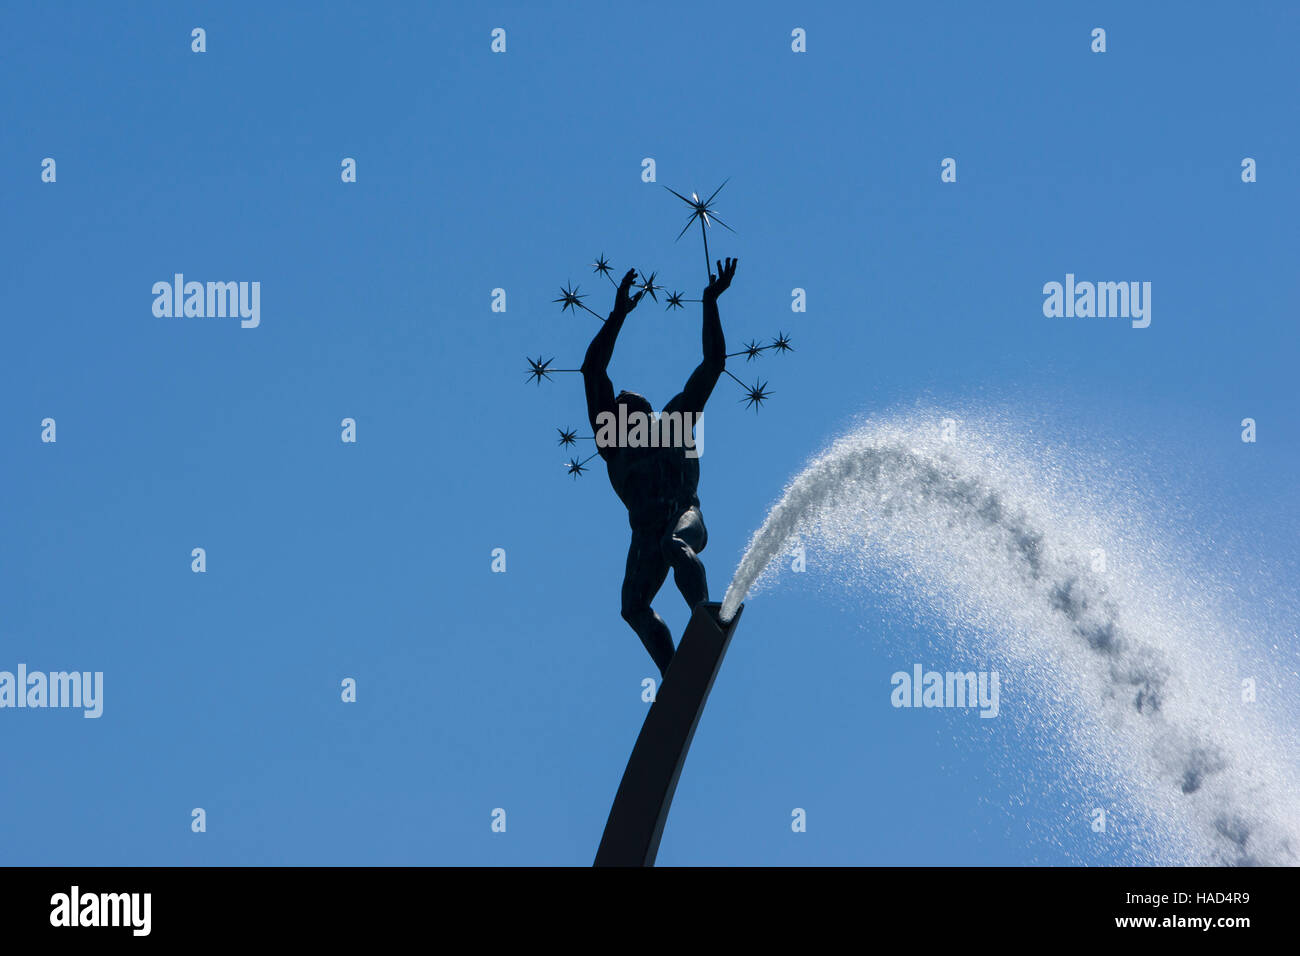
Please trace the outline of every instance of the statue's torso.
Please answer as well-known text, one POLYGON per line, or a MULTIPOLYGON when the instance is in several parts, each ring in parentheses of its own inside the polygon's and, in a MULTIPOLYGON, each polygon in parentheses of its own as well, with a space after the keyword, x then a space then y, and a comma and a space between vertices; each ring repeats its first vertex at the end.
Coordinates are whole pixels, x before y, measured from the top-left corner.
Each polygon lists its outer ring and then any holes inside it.
POLYGON ((674 520, 689 507, 698 505, 697 489, 699 477, 699 457, 688 457, 686 447, 636 448, 622 447, 607 460, 608 473, 612 486, 627 508, 632 527, 661 527, 674 520))

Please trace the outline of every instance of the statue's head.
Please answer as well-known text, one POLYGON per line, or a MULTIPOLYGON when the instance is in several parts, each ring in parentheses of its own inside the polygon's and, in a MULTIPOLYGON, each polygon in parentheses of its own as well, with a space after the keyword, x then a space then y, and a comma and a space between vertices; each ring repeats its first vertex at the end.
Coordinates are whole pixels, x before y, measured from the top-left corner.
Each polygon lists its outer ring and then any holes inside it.
POLYGON ((637 393, 623 390, 615 398, 615 405, 626 406, 629 415, 636 410, 648 416, 653 416, 653 407, 645 397, 637 393))

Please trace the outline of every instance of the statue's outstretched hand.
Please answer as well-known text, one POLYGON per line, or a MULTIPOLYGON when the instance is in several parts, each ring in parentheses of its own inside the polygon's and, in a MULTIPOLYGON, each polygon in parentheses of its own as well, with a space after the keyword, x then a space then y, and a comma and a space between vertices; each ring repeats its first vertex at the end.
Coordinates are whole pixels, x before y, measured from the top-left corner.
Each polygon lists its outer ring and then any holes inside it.
POLYGON ((637 269, 631 269, 625 274, 618 287, 614 309, 617 314, 626 315, 634 309, 644 294, 644 289, 633 296, 629 295, 632 286, 637 274, 637 269))
POLYGON ((728 288, 735 274, 738 263, 738 259, 727 257, 725 265, 721 260, 717 261, 717 274, 710 274, 710 282, 704 291, 703 295, 706 300, 715 299, 728 288))

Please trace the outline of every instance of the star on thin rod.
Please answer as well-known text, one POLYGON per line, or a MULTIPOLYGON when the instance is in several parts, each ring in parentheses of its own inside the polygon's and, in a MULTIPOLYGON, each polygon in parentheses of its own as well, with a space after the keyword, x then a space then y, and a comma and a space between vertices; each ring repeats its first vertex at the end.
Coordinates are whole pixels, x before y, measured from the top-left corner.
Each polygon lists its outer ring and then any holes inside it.
POLYGON ((691 207, 692 211, 691 215, 677 238, 679 240, 696 220, 699 220, 704 246, 704 252, 706 260, 706 274, 711 274, 712 268, 708 250, 706 226, 710 226, 715 222, 733 232, 735 231, 717 216, 711 204, 714 198, 729 181, 729 177, 705 200, 701 201, 694 191, 689 199, 667 186, 665 188, 691 207))
POLYGON ((594 272, 605 276, 613 284, 617 287, 617 282, 612 278, 611 271, 611 265, 602 253, 592 265, 594 272))
POLYGON ((656 291, 662 291, 664 287, 656 285, 654 281, 657 274, 656 272, 651 272, 648 277, 642 274, 642 281, 637 287, 643 291, 641 292, 650 294, 653 300, 657 302, 656 291))
POLYGON ((579 288, 567 284, 561 290, 561 297, 551 300, 555 303, 562 303, 562 312, 572 308, 582 308, 604 322, 604 318, 585 305, 581 300, 586 297, 579 294, 579 288))
POLYGON ((529 367, 526 373, 528 380, 533 381, 540 385, 543 379, 550 380, 550 375, 557 373, 578 373, 579 369, 553 369, 549 367, 555 358, 543 361, 540 354, 536 360, 526 357, 529 367))
POLYGON ((578 440, 594 440, 594 436, 577 436, 576 429, 568 430, 558 428, 556 429, 560 436, 558 441, 561 446, 574 446, 578 440))
POLYGON ((788 352, 793 351, 790 337, 783 332, 779 332, 777 337, 773 341, 769 347, 775 349, 780 352, 788 352))
POLYGON ((767 382, 759 383, 756 379, 756 384, 752 387, 748 386, 729 370, 724 368, 723 371, 736 382, 746 393, 746 397, 740 400, 756 410, 762 403, 773 394, 767 390, 767 382))
POLYGON ((587 470, 585 466, 593 458, 597 456, 598 452, 580 461, 575 457, 564 463, 567 473, 572 476, 575 480, 587 470))
POLYGON ((746 388, 746 395, 741 401, 746 403, 747 407, 753 407, 757 412, 763 401, 769 398, 771 394, 767 389, 767 382, 759 383, 757 379, 755 385, 751 388, 746 388))
POLYGON ((684 303, 698 303, 704 301, 701 299, 695 299, 683 298, 684 294, 676 291, 667 296, 667 309, 679 309, 683 308, 684 303))
POLYGON ((549 380, 550 374, 548 367, 554 359, 543 361, 540 355, 536 360, 528 358, 529 369, 527 373, 529 380, 534 380, 539 386, 543 379, 549 380))
POLYGON ((727 358, 737 357, 742 355, 745 356, 747 361, 751 361, 771 346, 758 346, 756 340, 752 340, 747 342, 742 350, 737 352, 727 354, 727 358))

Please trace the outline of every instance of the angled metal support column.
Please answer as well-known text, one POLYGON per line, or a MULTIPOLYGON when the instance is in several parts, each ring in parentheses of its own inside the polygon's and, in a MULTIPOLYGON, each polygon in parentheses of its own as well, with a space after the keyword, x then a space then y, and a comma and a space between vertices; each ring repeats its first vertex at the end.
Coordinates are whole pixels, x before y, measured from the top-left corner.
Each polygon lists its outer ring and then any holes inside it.
POLYGON ((730 622, 723 624, 719 618, 720 603, 708 603, 697 606, 644 722, 613 803, 595 861, 595 866, 653 866, 677 782, 701 715, 744 605, 730 622))

